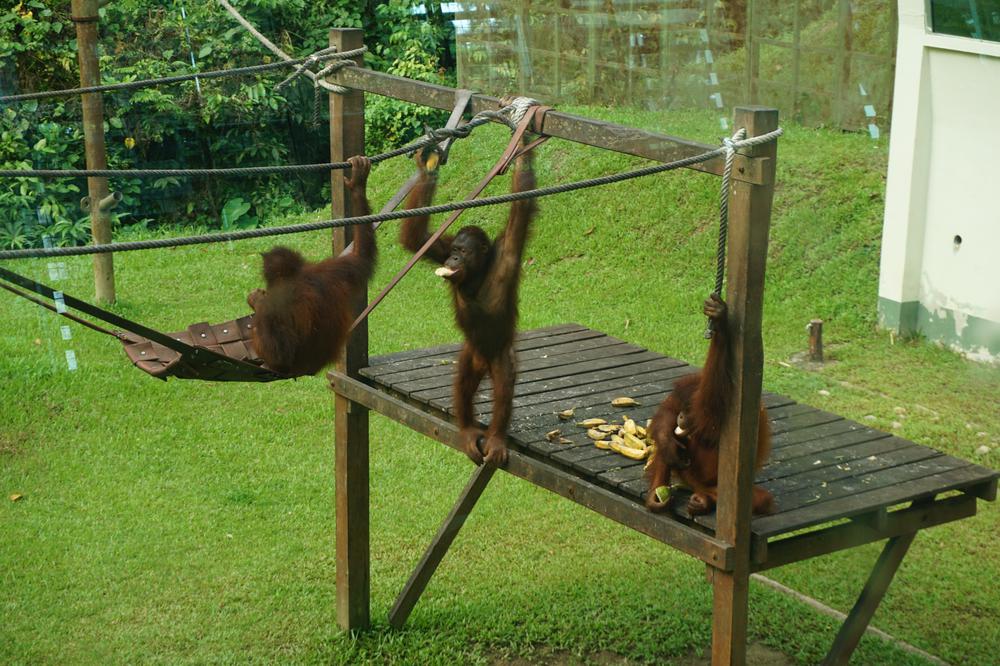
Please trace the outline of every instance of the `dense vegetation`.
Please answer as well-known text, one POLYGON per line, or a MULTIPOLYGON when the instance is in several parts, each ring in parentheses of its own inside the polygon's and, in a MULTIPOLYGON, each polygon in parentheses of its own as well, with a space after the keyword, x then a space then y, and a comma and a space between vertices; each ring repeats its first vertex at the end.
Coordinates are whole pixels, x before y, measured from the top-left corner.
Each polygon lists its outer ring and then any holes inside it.
MULTIPOLYGON (((264 77, 232 78, 105 94, 108 159, 112 168, 185 168, 316 162, 329 160, 326 103, 321 104, 319 123, 313 124, 314 94, 307 78, 276 92, 273 87, 290 72, 283 70, 264 77)), ((419 79, 448 84, 454 66, 452 27, 444 18, 439 1, 395 0, 248 0, 237 5, 247 18, 288 53, 297 58, 327 46, 329 27, 364 27, 370 52, 366 60, 371 67, 419 79)), ((102 82, 115 82, 258 64, 274 58, 215 2, 116 0, 100 10, 102 82)), ((315 207, 328 198, 328 180, 323 173, 292 177, 276 176, 253 179, 115 179, 110 185, 126 197, 114 214, 118 225, 197 224, 207 226, 253 226, 265 218, 315 207)), ((0 11, 0 94, 78 87, 75 30, 66 0, 22 0, 0 11)), ((79 97, 0 105, 0 165, 10 168, 84 168, 79 97)), ((76 244, 89 240, 89 221, 76 205, 86 186, 84 180, 21 179, 0 181, 0 248, 38 245, 46 235, 56 244, 76 244)), ((438 118, 438 113, 370 95, 367 115, 371 153, 396 145, 438 118)))

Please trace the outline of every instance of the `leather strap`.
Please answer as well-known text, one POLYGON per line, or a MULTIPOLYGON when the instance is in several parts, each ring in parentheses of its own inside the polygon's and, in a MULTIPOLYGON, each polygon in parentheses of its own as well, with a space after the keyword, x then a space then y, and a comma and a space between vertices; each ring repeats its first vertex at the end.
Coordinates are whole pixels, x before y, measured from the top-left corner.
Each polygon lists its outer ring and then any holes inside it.
MULTIPOLYGON (((356 319, 352 325, 352 330, 371 313, 374 309, 439 239, 458 218, 464 210, 457 210, 452 213, 428 239, 420 249, 414 253, 407 263, 366 307, 356 319)), ((468 201, 475 199, 488 185, 496 175, 502 173, 516 157, 521 139, 534 119, 534 115, 529 112, 519 122, 509 143, 498 161, 464 200, 468 201)))
MULTIPOLYGON (((460 123, 466 108, 474 92, 466 89, 458 89, 456 93, 456 103, 445 127, 451 129, 456 128, 460 123)), ((419 174, 414 174, 403 184, 381 209, 379 213, 386 213, 395 210, 406 197, 419 180, 419 174)), ((455 137, 451 137, 441 142, 438 147, 441 152, 441 165, 446 162, 448 152, 455 137)), ((339 256, 345 256, 353 250, 353 241, 345 247, 339 256)), ((373 227, 377 230, 384 222, 375 222, 373 227)))

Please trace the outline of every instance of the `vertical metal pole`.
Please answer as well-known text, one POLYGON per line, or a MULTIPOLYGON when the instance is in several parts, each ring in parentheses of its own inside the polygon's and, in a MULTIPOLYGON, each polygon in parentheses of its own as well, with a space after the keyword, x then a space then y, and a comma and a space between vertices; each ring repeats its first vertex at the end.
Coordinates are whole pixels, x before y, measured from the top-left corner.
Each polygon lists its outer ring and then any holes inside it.
MULTIPOLYGON (((101 81, 98 55, 98 0, 72 0, 71 10, 77 36, 81 87, 99 86, 101 81)), ((87 169, 107 169, 107 164, 103 124, 104 120, 102 93, 82 94, 82 109, 85 145, 86 165, 87 169)), ((92 177, 87 179, 93 244, 108 244, 112 241, 109 211, 101 206, 101 201, 106 201, 109 194, 107 178, 92 177)), ((96 300, 103 303, 113 303, 115 298, 113 254, 107 253, 94 255, 93 262, 96 300)))
POLYGON ((745 50, 747 61, 747 72, 746 99, 749 104, 756 104, 758 96, 758 85, 760 53, 755 41, 756 27, 756 3, 752 0, 748 0, 745 12, 745 50))
POLYGON ((587 52, 587 82, 590 93, 590 99, 594 99, 596 94, 597 82, 597 52, 599 44, 599 36, 597 30, 598 13, 600 8, 599 0, 592 0, 589 4, 588 41, 587 52))
POLYGON ((801 19, 800 15, 801 11, 801 0, 794 0, 793 33, 793 46, 792 50, 793 64, 792 107, 792 116, 799 119, 799 98, 801 55, 801 19))
MULTIPOLYGON (((338 625, 345 630, 362 630, 368 628, 370 621, 369 485, 369 424, 368 409, 337 394, 335 400, 336 562, 336 608, 338 625)), ((364 125, 364 94, 360 91, 352 91, 329 96, 330 120, 330 159, 335 163, 354 155, 364 154, 365 146, 364 125)), ((337 370, 353 378, 358 378, 360 369, 368 365, 368 325, 366 320, 357 325, 348 341, 344 355, 337 365, 337 370)), ((344 171, 331 171, 332 217, 339 218, 352 215, 348 193, 344 183, 344 171)), ((358 48, 363 45, 363 32, 358 29, 331 29, 329 43, 342 51, 358 48)), ((333 230, 333 255, 338 256, 351 241, 352 232, 349 227, 333 230)), ((367 296, 363 294, 353 306, 355 316, 364 309, 367 296)), ((354 60, 359 66, 363 65, 363 57, 354 60)))
POLYGON ((853 25, 852 10, 850 0, 840 0, 838 7, 838 27, 842 41, 837 58, 836 107, 836 122, 840 128, 846 127, 848 118, 848 100, 852 65, 853 35, 853 25))
MULTIPOLYGON (((732 371, 730 406, 722 424, 718 480, 719 484, 716 537, 734 547, 733 571, 714 570, 712 666, 743 666, 746 662, 747 625, 751 535, 751 501, 763 375, 762 313, 765 272, 777 145, 773 142, 747 150, 747 155, 769 158, 762 164, 763 184, 757 186, 734 178, 731 185, 729 215, 727 300, 729 311, 727 324, 732 342, 728 363, 732 371)), ((777 129, 777 110, 758 107, 738 107, 735 111, 734 128, 746 128, 748 138, 777 129)))

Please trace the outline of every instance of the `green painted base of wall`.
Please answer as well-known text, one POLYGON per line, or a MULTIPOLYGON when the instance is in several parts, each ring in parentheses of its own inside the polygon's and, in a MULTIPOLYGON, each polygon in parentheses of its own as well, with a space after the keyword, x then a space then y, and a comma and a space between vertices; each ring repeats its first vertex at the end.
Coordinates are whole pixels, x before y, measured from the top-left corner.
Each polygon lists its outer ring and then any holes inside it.
POLYGON ((878 306, 879 324, 884 328, 893 330, 902 335, 920 334, 930 340, 939 342, 966 353, 977 360, 1000 362, 1000 323, 954 311, 946 308, 938 308, 933 312, 917 301, 899 302, 880 297, 878 306))

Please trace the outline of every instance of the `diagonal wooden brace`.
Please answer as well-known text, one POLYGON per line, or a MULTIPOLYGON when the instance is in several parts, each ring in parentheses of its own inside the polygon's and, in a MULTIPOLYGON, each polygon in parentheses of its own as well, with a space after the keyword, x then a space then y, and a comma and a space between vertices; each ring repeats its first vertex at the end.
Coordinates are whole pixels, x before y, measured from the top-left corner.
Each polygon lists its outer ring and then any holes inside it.
POLYGON ((915 531, 894 537, 888 540, 857 601, 844 622, 835 639, 831 648, 821 666, 846 666, 853 652, 866 630, 871 619, 885 595, 886 591, 916 535, 915 531))
POLYGON ((476 468, 451 511, 440 528, 404 587, 398 596, 389 614, 389 622, 392 627, 397 629, 402 627, 435 571, 496 471, 496 467, 492 465, 481 465, 476 468))

